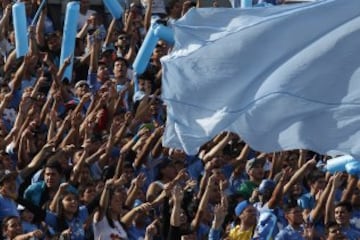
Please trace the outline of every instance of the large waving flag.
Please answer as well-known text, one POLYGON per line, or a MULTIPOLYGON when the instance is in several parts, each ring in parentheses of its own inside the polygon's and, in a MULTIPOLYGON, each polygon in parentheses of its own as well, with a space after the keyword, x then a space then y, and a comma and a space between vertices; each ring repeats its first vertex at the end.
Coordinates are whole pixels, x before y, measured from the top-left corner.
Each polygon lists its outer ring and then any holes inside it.
POLYGON ((255 149, 266 152, 302 148, 324 153, 334 150, 338 152, 360 156, 360 0, 327 0, 297 5, 289 5, 266 8, 240 9, 194 9, 175 24, 175 32, 176 46, 170 55, 162 59, 163 67, 163 97, 168 107, 168 117, 164 140, 166 146, 184 149, 187 153, 195 153, 200 146, 220 132, 226 130, 236 132, 255 149))

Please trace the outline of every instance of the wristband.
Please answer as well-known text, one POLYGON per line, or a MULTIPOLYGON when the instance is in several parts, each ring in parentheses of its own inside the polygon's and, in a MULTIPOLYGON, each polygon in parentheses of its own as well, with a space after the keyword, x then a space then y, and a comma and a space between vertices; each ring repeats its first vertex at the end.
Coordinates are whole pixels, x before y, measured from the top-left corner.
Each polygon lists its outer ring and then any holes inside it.
POLYGON ((139 139, 140 137, 137 133, 132 139, 132 141, 137 142, 139 139))

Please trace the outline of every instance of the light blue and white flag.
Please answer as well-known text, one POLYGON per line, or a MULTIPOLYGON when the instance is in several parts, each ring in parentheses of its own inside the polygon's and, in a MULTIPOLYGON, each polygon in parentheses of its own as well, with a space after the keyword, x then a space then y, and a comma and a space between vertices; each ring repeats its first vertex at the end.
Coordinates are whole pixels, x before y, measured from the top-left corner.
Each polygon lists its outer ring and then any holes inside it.
POLYGON ((360 157, 360 0, 322 0, 312 3, 264 8, 240 9, 193 9, 183 18, 176 23, 174 28, 176 43, 173 53, 163 59, 163 97, 168 107, 168 117, 164 140, 166 146, 184 149, 187 153, 195 153, 200 146, 222 131, 227 130, 238 133, 254 149, 266 152, 302 148, 324 153, 334 150, 360 157))

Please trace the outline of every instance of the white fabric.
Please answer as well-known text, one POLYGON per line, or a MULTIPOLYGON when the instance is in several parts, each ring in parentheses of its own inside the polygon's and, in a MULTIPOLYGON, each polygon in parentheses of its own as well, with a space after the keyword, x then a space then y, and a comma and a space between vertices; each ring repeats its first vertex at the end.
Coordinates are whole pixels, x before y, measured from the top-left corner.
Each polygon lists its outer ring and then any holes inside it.
POLYGON ((111 239, 115 237, 120 238, 125 240, 129 239, 126 232, 119 222, 120 221, 114 221, 115 228, 111 228, 111 226, 109 225, 106 217, 103 217, 101 221, 93 223, 94 235, 94 239, 111 239))
POLYGON ((88 9, 85 15, 84 15, 80 13, 79 14, 78 23, 77 21, 77 26, 78 30, 80 30, 86 22, 91 15, 95 13, 96 13, 96 11, 89 9, 88 9))
POLYGON ((255 149, 267 152, 301 148, 314 150, 320 153, 324 153, 334 150, 360 157, 360 17, 360 0, 324 0, 319 2, 264 8, 240 9, 193 9, 183 18, 174 24, 176 44, 173 53, 162 59, 163 67, 163 97, 168 107, 168 117, 163 143, 168 147, 184 149, 188 153, 195 153, 200 146, 222 131, 229 130, 237 133, 255 149))

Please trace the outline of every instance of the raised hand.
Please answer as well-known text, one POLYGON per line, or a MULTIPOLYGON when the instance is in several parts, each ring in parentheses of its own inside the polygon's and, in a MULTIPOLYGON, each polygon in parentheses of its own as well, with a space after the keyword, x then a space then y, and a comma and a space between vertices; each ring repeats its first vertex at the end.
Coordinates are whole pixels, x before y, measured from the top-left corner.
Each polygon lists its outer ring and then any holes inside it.
POLYGON ((182 201, 184 196, 184 193, 180 185, 175 185, 175 186, 172 191, 172 196, 174 200, 175 203, 180 203, 180 205, 182 201))

